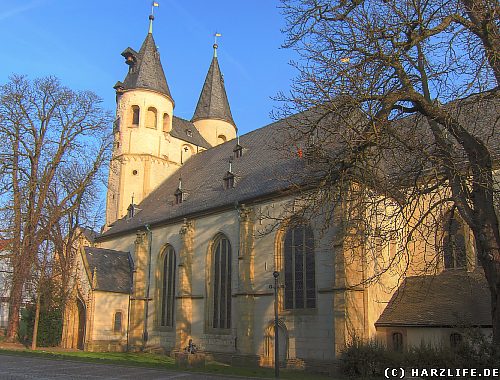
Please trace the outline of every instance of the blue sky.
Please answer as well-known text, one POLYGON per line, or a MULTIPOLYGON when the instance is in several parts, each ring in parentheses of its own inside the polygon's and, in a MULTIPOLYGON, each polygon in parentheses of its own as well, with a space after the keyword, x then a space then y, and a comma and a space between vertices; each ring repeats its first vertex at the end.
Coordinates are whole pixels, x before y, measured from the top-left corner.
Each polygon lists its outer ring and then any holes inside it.
MULTIPOLYGON (((292 51, 279 48, 285 38, 280 31, 285 23, 278 8, 279 0, 213 0, 159 0, 160 7, 155 9, 154 35, 172 94, 176 103, 174 114, 187 119, 191 118, 212 57, 213 34, 217 30, 221 35, 218 54, 234 118, 242 134, 272 122, 269 114, 278 104, 270 98, 280 90, 287 91, 295 72, 288 62, 295 57, 292 51)), ((125 78, 127 67, 120 53, 129 46, 138 51, 147 33, 151 1, 147 0, 80 1, 70 0, 1 0, 0 15, 0 33, 2 37, 2 52, 0 62, 0 83, 5 83, 12 73, 25 74, 32 78, 54 74, 70 88, 92 90, 102 97, 105 108, 115 111, 114 83, 125 78)))

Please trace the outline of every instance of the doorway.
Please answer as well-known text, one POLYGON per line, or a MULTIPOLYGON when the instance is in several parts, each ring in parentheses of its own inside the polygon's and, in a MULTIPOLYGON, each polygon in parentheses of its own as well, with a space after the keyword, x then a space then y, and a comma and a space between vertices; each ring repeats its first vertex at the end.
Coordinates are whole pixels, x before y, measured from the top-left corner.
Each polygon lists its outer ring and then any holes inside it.
POLYGON ((77 297, 78 320, 78 328, 77 345, 77 349, 82 350, 84 349, 85 334, 86 316, 86 312, 85 307, 82 301, 78 298, 77 297))

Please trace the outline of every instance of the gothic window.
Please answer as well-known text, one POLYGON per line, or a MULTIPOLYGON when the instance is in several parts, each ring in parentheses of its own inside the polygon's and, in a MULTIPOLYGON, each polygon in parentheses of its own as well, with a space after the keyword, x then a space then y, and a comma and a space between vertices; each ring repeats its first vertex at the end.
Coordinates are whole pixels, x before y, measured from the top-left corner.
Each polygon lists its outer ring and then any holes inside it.
POLYGON ((161 289, 161 308, 160 325, 166 327, 173 327, 174 317, 175 282, 175 274, 176 260, 174 248, 170 246, 168 246, 165 251, 163 261, 161 289))
POLYGON ((303 309, 316 307, 315 272, 314 243, 314 239, 312 230, 310 226, 305 224, 299 224, 288 229, 285 235, 283 250, 285 280, 284 299, 284 309, 303 309))
POLYGON ((452 333, 450 336, 450 345, 452 349, 457 349, 455 348, 459 347, 462 342, 462 335, 458 333, 452 333))
POLYGON ((464 232, 464 227, 455 211, 453 210, 448 213, 445 218, 443 223, 444 233, 442 243, 442 248, 444 259, 444 266, 446 269, 457 268, 464 268, 466 265, 466 240, 464 232))
POLYGON ((231 246, 229 240, 223 236, 219 236, 215 242, 214 245, 212 261, 213 265, 213 286, 212 291, 213 297, 212 304, 213 308, 212 313, 212 327, 220 329, 229 329, 231 326, 231 246))
POLYGON ((113 328, 113 332, 117 333, 121 332, 122 328, 122 313, 121 311, 117 311, 114 315, 113 328))
POLYGON ((140 110, 139 106, 133 105, 132 108, 132 125, 133 127, 137 127, 139 125, 140 117, 140 110))
POLYGON ((398 352, 402 352, 403 350, 403 337, 402 333, 398 332, 394 332, 393 334, 392 332, 392 346, 394 351, 398 352))

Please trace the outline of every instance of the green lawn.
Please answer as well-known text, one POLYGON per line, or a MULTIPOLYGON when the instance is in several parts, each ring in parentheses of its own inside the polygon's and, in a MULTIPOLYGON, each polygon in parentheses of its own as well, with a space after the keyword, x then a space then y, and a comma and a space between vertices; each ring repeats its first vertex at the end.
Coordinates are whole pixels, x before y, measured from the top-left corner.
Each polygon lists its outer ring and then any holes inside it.
MULTIPOLYGON (((101 363, 148 367, 153 368, 158 368, 177 369, 173 358, 163 355, 148 353, 100 353, 76 351, 64 352, 49 349, 32 351, 30 350, 10 350, 0 349, 0 353, 8 354, 21 355, 43 356, 58 359, 77 360, 89 362, 97 362, 101 363)), ((266 378, 274 378, 274 370, 269 368, 252 368, 234 367, 216 362, 208 362, 204 369, 192 370, 194 372, 202 372, 214 374, 244 376, 266 378)), ((310 374, 300 371, 280 370, 280 377, 285 379, 316 380, 332 380, 332 377, 310 374)))

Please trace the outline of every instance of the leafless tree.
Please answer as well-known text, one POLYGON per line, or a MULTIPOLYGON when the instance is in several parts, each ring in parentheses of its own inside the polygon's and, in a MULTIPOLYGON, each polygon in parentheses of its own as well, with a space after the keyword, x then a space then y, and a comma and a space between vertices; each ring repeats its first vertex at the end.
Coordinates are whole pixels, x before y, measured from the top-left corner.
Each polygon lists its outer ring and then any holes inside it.
MULTIPOLYGON (((291 145, 303 155, 308 178, 301 178, 302 183, 316 184, 305 191, 302 212, 312 214, 322 212, 332 216, 339 199, 349 198, 347 218, 351 218, 353 236, 362 235, 389 241, 396 235, 404 235, 407 244, 417 234, 436 246, 439 239, 429 239, 430 231, 437 229, 447 215, 456 215, 469 227, 474 239, 478 259, 484 270, 491 295, 494 343, 500 344, 500 240, 498 215, 495 211, 495 193, 498 189, 498 178, 495 173, 500 157, 499 125, 500 35, 500 4, 495 0, 282 0, 282 10, 287 22, 285 47, 294 48, 302 59, 293 65, 300 71, 289 94, 280 94, 283 104, 279 117, 301 112, 300 127, 289 134, 297 140, 291 145)), ((396 259, 392 258, 376 274, 389 270, 396 259)), ((410 252, 403 243, 401 255, 410 252)), ((437 253, 428 262, 437 262, 437 253)))
POLYGON ((89 91, 76 92, 64 87, 54 76, 31 81, 22 76, 13 76, 8 83, 0 87, 0 139, 2 145, 1 196, 1 209, 5 232, 12 240, 12 263, 13 271, 10 297, 9 320, 7 339, 15 340, 19 324, 19 312, 23 295, 23 287, 32 275, 33 267, 43 242, 49 240, 50 233, 61 219, 81 206, 81 198, 87 188, 93 184, 108 158, 111 141, 108 128, 112 119, 110 113, 102 109, 100 97, 89 91))

